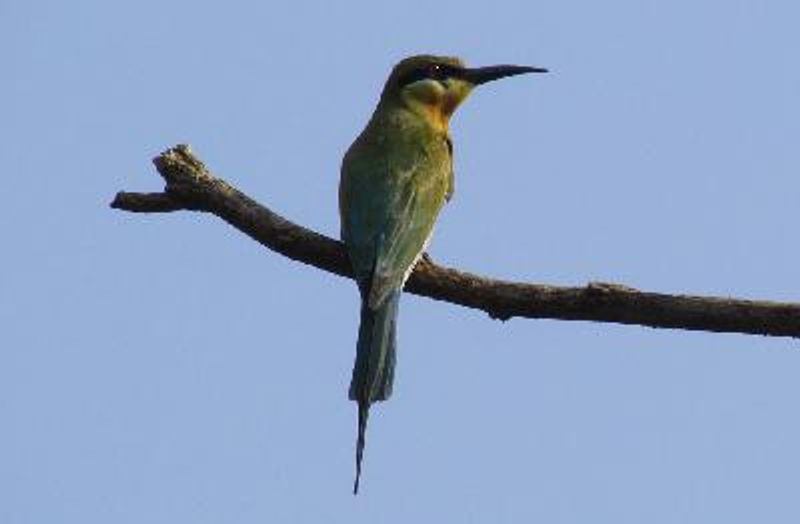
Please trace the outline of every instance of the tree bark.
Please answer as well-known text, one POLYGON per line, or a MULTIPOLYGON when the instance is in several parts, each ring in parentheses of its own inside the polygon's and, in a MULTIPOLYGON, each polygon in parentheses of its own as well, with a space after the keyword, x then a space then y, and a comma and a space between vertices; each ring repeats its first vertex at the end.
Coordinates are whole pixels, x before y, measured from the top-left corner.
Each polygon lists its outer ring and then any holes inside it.
MULTIPOLYGON (((800 337, 800 304, 646 292, 618 284, 594 282, 582 287, 568 287, 503 281, 440 266, 423 257, 406 285, 406 291, 423 296, 485 311, 493 318, 505 320, 515 317, 594 321, 688 330, 800 337)), ((152 162, 167 184, 162 193, 118 193, 111 204, 112 208, 133 212, 151 213, 184 210, 204 211, 214 214, 265 246, 290 258, 345 277, 352 278, 350 263, 342 243, 293 223, 264 207, 224 181, 213 176, 187 145, 178 145, 157 156, 152 162)))

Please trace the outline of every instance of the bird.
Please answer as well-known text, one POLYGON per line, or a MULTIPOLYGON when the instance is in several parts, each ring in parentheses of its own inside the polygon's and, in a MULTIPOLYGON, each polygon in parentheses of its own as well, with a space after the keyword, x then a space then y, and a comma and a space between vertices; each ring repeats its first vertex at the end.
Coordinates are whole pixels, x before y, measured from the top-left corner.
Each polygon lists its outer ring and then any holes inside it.
POLYGON ((404 59, 394 66, 384 86, 377 106, 365 127, 345 153, 342 162, 339 189, 339 208, 341 223, 341 239, 346 246, 361 299, 360 319, 355 358, 348 398, 358 403, 358 420, 356 451, 356 468, 353 493, 358 494, 369 410, 373 403, 386 400, 391 396, 395 371, 397 346, 396 342, 398 307, 403 286, 427 248, 440 210, 454 195, 453 147, 448 124, 454 112, 475 87, 502 78, 528 73, 543 73, 548 71, 539 67, 504 65, 470 68, 458 57, 417 55, 404 59))

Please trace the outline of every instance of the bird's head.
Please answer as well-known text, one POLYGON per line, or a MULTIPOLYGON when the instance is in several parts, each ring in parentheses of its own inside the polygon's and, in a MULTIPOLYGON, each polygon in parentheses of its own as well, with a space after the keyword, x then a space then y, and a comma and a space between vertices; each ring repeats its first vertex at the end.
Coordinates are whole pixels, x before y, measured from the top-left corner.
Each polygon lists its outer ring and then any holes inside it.
POLYGON ((467 68, 460 58, 425 55, 419 55, 404 59, 395 66, 384 88, 380 101, 384 104, 400 104, 429 120, 435 125, 446 128, 454 111, 476 86, 502 78, 527 73, 544 73, 546 69, 526 66, 502 65, 474 68, 467 68))

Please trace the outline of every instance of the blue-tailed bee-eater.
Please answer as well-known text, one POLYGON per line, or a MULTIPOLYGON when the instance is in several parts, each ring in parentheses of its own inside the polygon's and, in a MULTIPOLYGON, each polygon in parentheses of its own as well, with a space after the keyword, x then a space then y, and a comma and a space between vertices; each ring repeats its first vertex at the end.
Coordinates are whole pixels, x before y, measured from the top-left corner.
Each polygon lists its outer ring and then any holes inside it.
POLYGON ((505 77, 526 73, 547 72, 541 68, 509 65, 469 68, 458 58, 423 55, 404 59, 394 67, 386 83, 377 106, 366 127, 346 152, 342 163, 339 196, 341 223, 341 237, 347 248, 361 296, 361 311, 356 355, 348 397, 358 403, 358 429, 354 493, 358 492, 369 407, 373 402, 387 400, 391 394, 396 360, 396 322, 401 291, 414 266, 427 248, 438 213, 454 193, 453 152, 448 123, 455 110, 476 86, 505 77))

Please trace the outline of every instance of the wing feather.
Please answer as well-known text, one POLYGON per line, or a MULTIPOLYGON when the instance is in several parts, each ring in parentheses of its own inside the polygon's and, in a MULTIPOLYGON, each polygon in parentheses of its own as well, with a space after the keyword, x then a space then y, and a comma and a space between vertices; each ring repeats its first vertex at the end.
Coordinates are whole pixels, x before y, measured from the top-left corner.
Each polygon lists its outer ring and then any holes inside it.
POLYGON ((342 192, 342 236, 349 249, 351 258, 362 292, 368 293, 368 306, 377 308, 393 290, 401 288, 429 240, 438 214, 445 202, 450 184, 451 163, 448 152, 442 147, 432 150, 417 147, 410 150, 406 148, 389 148, 376 158, 360 156, 344 160, 342 192))

